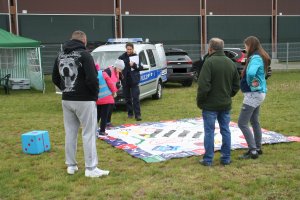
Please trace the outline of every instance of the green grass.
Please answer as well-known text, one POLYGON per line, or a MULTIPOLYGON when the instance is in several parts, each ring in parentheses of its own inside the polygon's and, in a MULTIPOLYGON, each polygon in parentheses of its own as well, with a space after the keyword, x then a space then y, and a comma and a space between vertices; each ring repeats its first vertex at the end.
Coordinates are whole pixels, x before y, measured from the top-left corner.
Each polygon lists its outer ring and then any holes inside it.
MULTIPOLYGON (((64 131, 62 119, 61 96, 56 94, 49 76, 46 76, 46 94, 35 91, 11 91, 11 95, 4 95, 4 90, 0 89, 0 179, 0 200, 5 199, 161 199, 254 199, 276 200, 281 199, 300 199, 300 143, 287 143, 263 146, 264 154, 260 159, 241 161, 236 158, 245 150, 236 150, 231 153, 233 162, 230 166, 222 167, 216 162, 212 168, 204 167, 198 164, 199 157, 193 157, 178 159, 173 159, 165 162, 148 164, 141 160, 130 156, 126 152, 114 148, 102 141, 97 141, 98 154, 101 168, 110 170, 111 174, 107 177, 93 179, 84 177, 84 162, 81 137, 79 141, 77 159, 79 163, 79 172, 72 176, 67 175, 64 163, 64 131), (22 153, 21 146, 21 134, 33 130, 49 130, 52 148, 50 152, 39 155, 27 155, 22 153)), ((274 73, 268 82, 269 91, 261 111, 261 123, 263 128, 290 135, 300 136, 300 71, 274 73)), ((149 99, 142 101, 141 105, 143 121, 153 121, 188 118, 201 117, 201 112, 196 106, 196 84, 187 89, 175 84, 169 84, 164 88, 163 99, 157 101, 149 99)), ((124 110, 119 110, 113 113, 113 123, 117 125, 127 123, 135 123, 133 119, 128 119, 124 110)), ((237 121, 243 95, 239 93, 233 100, 232 121, 237 121)), ((215 162, 221 155, 216 152, 215 162)))

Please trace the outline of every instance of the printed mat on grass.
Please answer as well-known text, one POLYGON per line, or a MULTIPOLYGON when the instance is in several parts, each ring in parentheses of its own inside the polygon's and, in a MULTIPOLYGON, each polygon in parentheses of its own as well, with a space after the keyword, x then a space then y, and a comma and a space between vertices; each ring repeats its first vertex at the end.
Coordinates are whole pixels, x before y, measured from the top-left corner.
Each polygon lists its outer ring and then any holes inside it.
MULTIPOLYGON (((174 158, 178 158, 204 154, 204 147, 203 143, 204 139, 203 122, 202 118, 195 118, 191 119, 186 119, 167 121, 142 123, 138 124, 127 124, 107 130, 108 136, 100 137, 103 140, 117 148, 122 149, 131 155, 147 162, 158 162, 168 160, 174 158)), ((279 133, 263 129, 262 142, 264 144, 271 144, 276 143, 296 141, 300 142, 300 137, 287 137, 279 133)), ((235 122, 230 122, 231 138, 231 149, 247 148, 247 144, 242 133, 235 122)), ((216 121, 215 138, 215 152, 221 149, 222 139, 218 123, 216 121)))

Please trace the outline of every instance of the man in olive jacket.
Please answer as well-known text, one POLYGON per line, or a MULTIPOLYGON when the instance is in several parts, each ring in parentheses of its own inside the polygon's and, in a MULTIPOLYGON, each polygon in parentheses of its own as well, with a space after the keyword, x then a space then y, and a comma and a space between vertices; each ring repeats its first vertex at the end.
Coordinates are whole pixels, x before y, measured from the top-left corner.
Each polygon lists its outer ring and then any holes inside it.
POLYGON ((231 135, 229 127, 231 106, 232 102, 231 97, 235 96, 239 89, 239 84, 240 84, 238 71, 234 63, 227 57, 225 55, 223 50, 224 44, 223 40, 216 38, 212 38, 209 42, 209 47, 208 51, 209 55, 206 59, 200 74, 198 81, 197 105, 202 111, 202 115, 204 123, 204 133, 205 131, 204 141, 205 153, 200 163, 205 166, 211 166, 213 162, 214 152, 214 143, 215 121, 218 120, 222 137, 221 155, 220 162, 223 165, 228 165, 231 161, 230 157, 231 139, 231 135))

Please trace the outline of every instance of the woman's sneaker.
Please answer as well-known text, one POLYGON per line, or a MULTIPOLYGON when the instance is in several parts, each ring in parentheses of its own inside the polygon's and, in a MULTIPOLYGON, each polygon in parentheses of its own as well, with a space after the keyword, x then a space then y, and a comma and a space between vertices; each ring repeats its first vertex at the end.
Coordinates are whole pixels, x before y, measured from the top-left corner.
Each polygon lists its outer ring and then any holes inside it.
POLYGON ((67 171, 67 173, 71 175, 75 174, 76 171, 78 171, 78 167, 76 166, 68 166, 67 171))
POLYGON ((96 167, 95 169, 91 170, 86 169, 85 172, 85 176, 88 177, 98 177, 105 176, 109 175, 109 171, 105 170, 102 170, 96 167))
POLYGON ((110 130, 114 127, 112 123, 108 123, 106 126, 106 129, 109 130, 110 130))
POLYGON ((106 125, 106 128, 112 128, 113 126, 114 125, 110 122, 109 121, 106 125))
POLYGON ((102 136, 106 136, 109 134, 105 132, 101 132, 100 129, 101 128, 97 129, 96 135, 98 138, 102 136))
POLYGON ((107 136, 108 134, 109 133, 103 132, 99 132, 98 136, 107 136))
POLYGON ((239 155, 239 159, 251 159, 249 158, 254 159, 258 158, 258 152, 255 150, 248 150, 247 152, 240 156, 239 155))
POLYGON ((260 149, 257 149, 257 153, 260 155, 264 154, 262 153, 264 152, 260 149))

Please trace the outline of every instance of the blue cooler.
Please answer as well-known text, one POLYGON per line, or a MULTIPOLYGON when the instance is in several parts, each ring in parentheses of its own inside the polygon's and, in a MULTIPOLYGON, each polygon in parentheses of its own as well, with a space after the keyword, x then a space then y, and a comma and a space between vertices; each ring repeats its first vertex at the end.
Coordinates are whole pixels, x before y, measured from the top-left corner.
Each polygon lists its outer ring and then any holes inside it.
POLYGON ((44 152, 45 151, 49 151, 50 149, 50 142, 49 135, 48 131, 36 130, 38 131, 33 131, 22 134, 21 138, 22 142, 22 149, 24 153, 29 154, 40 154, 44 152))

